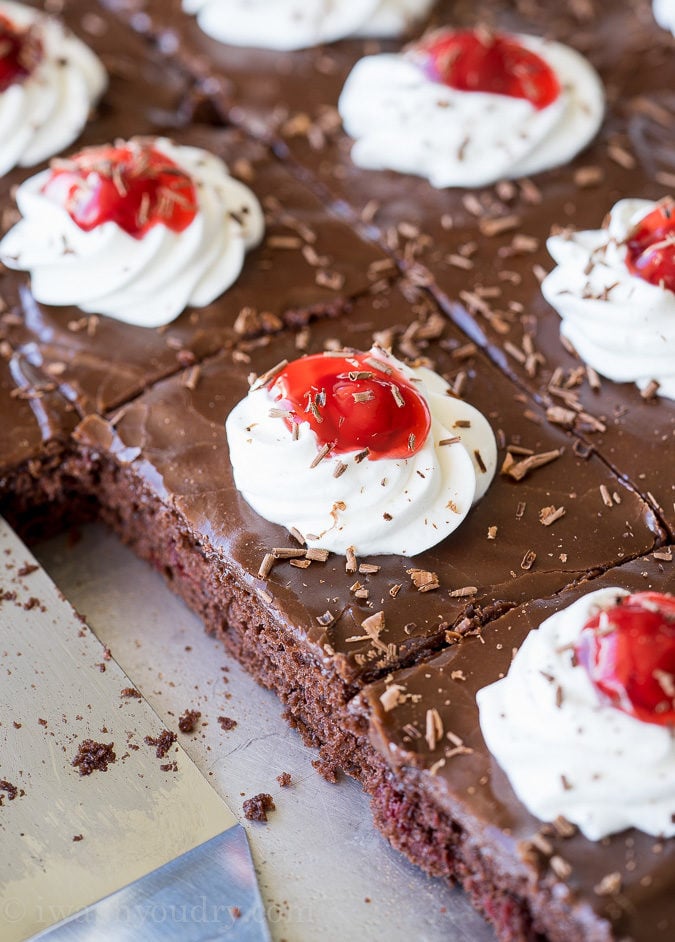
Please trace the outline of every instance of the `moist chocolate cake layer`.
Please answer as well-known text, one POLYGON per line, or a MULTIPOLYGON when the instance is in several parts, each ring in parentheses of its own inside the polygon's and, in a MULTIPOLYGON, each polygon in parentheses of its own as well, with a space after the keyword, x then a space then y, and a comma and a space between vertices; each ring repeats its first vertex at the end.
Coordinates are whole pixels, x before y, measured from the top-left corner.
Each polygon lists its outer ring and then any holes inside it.
POLYGON ((546 824, 528 813, 513 791, 501 768, 488 752, 479 727, 475 693, 507 672, 515 650, 544 619, 597 588, 618 586, 633 591, 675 591, 675 570, 669 549, 624 565, 549 599, 536 599, 490 623, 477 638, 468 638, 422 665, 395 673, 366 689, 351 708, 368 732, 380 771, 369 783, 376 821, 393 843, 430 872, 451 877, 477 854, 482 878, 493 890, 475 886, 475 891, 488 897, 483 908, 505 891, 525 915, 523 921, 551 940, 604 939, 631 939, 637 942, 655 942, 672 938, 674 928, 672 902, 675 885, 675 843, 630 829, 594 843, 563 822, 546 824), (444 734, 431 741, 425 734, 428 710, 437 709, 444 734), (400 702, 386 710, 381 697, 393 683, 401 686, 400 702))
POLYGON ((128 400, 150 384, 224 348, 231 348, 240 337, 276 332, 288 325, 299 327, 317 317, 335 316, 345 309, 352 298, 369 292, 373 285, 392 275, 396 268, 380 249, 362 240, 346 223, 328 214, 313 192, 295 179, 264 145, 246 138, 240 131, 195 127, 173 135, 177 143, 204 148, 224 158, 232 173, 252 189, 266 213, 266 233, 261 245, 247 254, 240 275, 228 290, 205 308, 189 308, 167 327, 156 329, 127 325, 110 318, 85 315, 75 307, 53 307, 37 303, 30 292, 28 274, 4 270, 0 275, 0 292, 7 306, 3 319, 10 339, 34 364, 48 370, 58 369, 64 392, 83 411, 106 411, 128 400))

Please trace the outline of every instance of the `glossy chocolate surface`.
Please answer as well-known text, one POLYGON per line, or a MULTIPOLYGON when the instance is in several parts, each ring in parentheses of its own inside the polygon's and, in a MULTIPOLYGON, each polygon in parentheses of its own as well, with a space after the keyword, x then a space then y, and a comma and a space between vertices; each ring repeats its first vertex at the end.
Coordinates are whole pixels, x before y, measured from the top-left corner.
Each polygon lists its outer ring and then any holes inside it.
POLYGON ((357 40, 348 40, 290 53, 226 45, 214 40, 201 31, 195 17, 183 13, 181 0, 100 0, 104 5, 122 16, 141 33, 154 39, 166 54, 182 64, 188 72, 201 81, 226 119, 241 125, 257 136, 273 139, 291 115, 296 123, 298 113, 315 115, 322 107, 333 106, 352 65, 367 52, 382 48, 397 48, 400 43, 357 40))
MULTIPOLYGON (((467 350, 462 334, 421 300, 428 323, 443 331, 442 338, 427 349, 439 371, 454 380, 461 370, 467 374, 464 397, 487 416, 502 445, 528 448, 537 453, 562 449, 557 460, 532 472, 519 482, 498 473, 487 494, 452 536, 414 559, 389 556, 359 560, 381 566, 379 573, 359 576, 345 572, 345 559, 336 555, 307 569, 295 569, 286 561, 279 562, 265 581, 257 576, 264 555, 274 547, 294 545, 286 530, 261 519, 234 489, 224 427, 227 414, 247 392, 249 371, 260 375, 281 360, 297 356, 295 338, 283 335, 265 346, 249 349, 244 363, 229 352, 203 363, 199 370, 158 384, 115 417, 114 434, 98 422, 84 422, 78 433, 80 440, 121 456, 161 500, 176 508, 191 533, 224 556, 226 565, 255 592, 270 592, 280 617, 293 633, 303 632, 319 657, 337 653, 336 666, 346 678, 377 672, 445 642, 445 631, 469 616, 481 618, 528 599, 548 594, 580 578, 589 569, 606 567, 649 550, 659 537, 653 516, 642 500, 623 486, 597 458, 576 457, 572 437, 546 424, 535 405, 519 400, 517 389, 478 351, 467 350), (408 571, 414 568, 436 573, 441 587, 433 592, 419 593, 408 571), (375 646, 365 635, 360 622, 377 611, 385 612, 385 626, 375 646), (541 509, 565 507, 565 515, 547 527, 538 521, 541 509), (350 589, 357 580, 370 591, 368 600, 359 600, 350 589), (338 619, 326 629, 317 619, 328 611, 338 619), (619 501, 610 508, 603 503, 602 486, 619 501), (401 587, 394 599, 389 592, 395 584, 401 587)), ((310 329, 306 352, 320 351, 326 339, 368 349, 373 334, 397 324, 412 337, 417 317, 401 293, 385 291, 356 305, 351 314, 334 323, 322 322, 310 329)))
MULTIPOLYGON (((529 631, 550 615, 596 588, 617 586, 632 590, 675 591, 675 564, 663 550, 654 557, 644 558, 609 571, 600 578, 565 592, 558 598, 534 601, 512 611, 484 628, 481 638, 469 638, 421 666, 396 673, 387 680, 401 685, 410 698, 386 712, 380 700, 386 684, 377 682, 361 694, 370 716, 371 742, 405 781, 428 793, 477 838, 487 843, 506 870, 526 873, 533 863, 528 861, 528 842, 539 832, 543 823, 528 813, 513 792, 504 773, 487 750, 480 731, 475 693, 508 671, 513 649, 521 645, 529 631), (426 711, 437 708, 445 731, 459 737, 470 752, 444 758, 452 745, 445 737, 431 750, 425 737, 426 711), (445 762, 432 773, 431 768, 443 758, 445 762), (411 728, 422 732, 419 737, 411 735, 411 728)), ((589 907, 611 923, 618 938, 629 938, 638 942, 660 942, 672 938, 674 928, 672 902, 675 891, 675 840, 660 840, 632 829, 593 843, 579 834, 564 838, 546 831, 552 852, 571 866, 567 880, 557 879, 545 856, 534 854, 543 873, 542 882, 573 908, 589 907), (620 873, 620 891, 613 893, 596 892, 604 877, 620 873)))

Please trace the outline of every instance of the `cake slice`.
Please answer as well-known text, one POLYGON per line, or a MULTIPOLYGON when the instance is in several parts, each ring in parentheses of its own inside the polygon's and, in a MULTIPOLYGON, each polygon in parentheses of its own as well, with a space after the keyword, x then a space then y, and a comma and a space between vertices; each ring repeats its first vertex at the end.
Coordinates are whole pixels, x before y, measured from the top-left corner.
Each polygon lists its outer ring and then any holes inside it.
POLYGON ((151 561, 259 681, 277 691, 294 723, 332 766, 360 774, 352 755, 354 744, 344 725, 346 704, 365 682, 446 645, 494 615, 524 601, 552 593, 586 575, 647 551, 662 540, 662 532, 647 505, 594 457, 577 457, 571 437, 546 423, 541 412, 506 379, 421 294, 413 307, 400 292, 384 292, 356 303, 350 314, 335 322, 320 322, 295 337, 287 334, 239 345, 155 386, 109 418, 92 415, 74 433, 81 450, 80 472, 85 491, 98 495, 103 519, 142 557, 151 561), (414 355, 429 355, 439 373, 488 419, 498 439, 503 470, 454 535, 416 557, 380 556, 353 559, 309 550, 282 527, 266 522, 251 509, 233 485, 224 422, 248 389, 247 374, 260 375, 302 352, 353 346, 368 350, 374 337, 414 355))
POLYGON ((395 673, 365 689, 351 707, 360 736, 366 741, 361 760, 376 822, 388 839, 428 872, 460 882, 495 928, 499 939, 545 939, 557 942, 592 939, 655 942, 673 937, 672 897, 675 886, 675 840, 656 838, 633 828, 593 842, 562 816, 546 823, 530 814, 516 796, 502 768, 489 753, 480 729, 476 692, 507 674, 515 651, 545 619, 598 588, 617 587, 634 592, 673 592, 675 582, 670 548, 619 567, 552 598, 535 600, 515 609, 485 627, 479 637, 467 639, 424 664, 395 673))
POLYGON ((176 144, 201 148, 223 159, 233 175, 250 189, 265 211, 265 235, 260 245, 246 254, 240 274, 226 291, 206 306, 189 308, 167 326, 154 329, 121 323, 109 317, 87 314, 75 307, 38 304, 31 293, 29 274, 5 270, 0 275, 0 288, 10 314, 3 315, 10 340, 38 367, 58 370, 64 392, 83 411, 106 411, 128 400, 153 382, 222 349, 232 349, 239 339, 279 331, 285 326, 300 327, 316 317, 332 317, 347 309, 355 298, 381 286, 396 268, 381 250, 359 238, 342 220, 328 214, 312 190, 297 181, 264 145, 246 138, 240 131, 195 126, 175 136, 176 144))

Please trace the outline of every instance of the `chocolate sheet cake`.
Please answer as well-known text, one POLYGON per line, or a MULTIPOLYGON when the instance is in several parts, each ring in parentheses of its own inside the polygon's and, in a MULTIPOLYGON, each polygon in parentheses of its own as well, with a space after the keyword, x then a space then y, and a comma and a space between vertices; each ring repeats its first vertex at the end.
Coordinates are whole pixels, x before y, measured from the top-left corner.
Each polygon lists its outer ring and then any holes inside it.
MULTIPOLYGON (((660 840, 633 829, 592 842, 562 818, 545 824, 526 810, 483 741, 474 694, 508 670, 514 651, 544 618, 599 586, 674 592, 671 546, 675 522, 672 462, 675 405, 658 391, 598 378, 559 337, 560 317, 541 295, 540 282, 553 265, 544 243, 552 230, 597 228, 621 196, 660 200, 673 185, 673 41, 655 25, 647 0, 621 5, 442 1, 406 38, 441 24, 541 35, 567 43, 588 58, 605 84, 608 113, 595 141, 572 161, 534 176, 475 188, 436 189, 419 177, 356 167, 336 106, 346 78, 362 56, 400 50, 403 40, 346 39, 286 54, 226 46, 206 36, 177 0, 30 3, 61 16, 104 62, 110 82, 79 139, 61 157, 120 138, 164 136, 221 156, 235 179, 250 188, 265 212, 266 236, 246 254, 238 279, 221 296, 156 330, 34 299, 30 274, 0 267, 0 512, 32 536, 98 516, 158 570, 259 682, 278 693, 289 721, 320 754, 317 765, 330 779, 341 770, 357 778, 372 797, 375 822, 389 841, 430 874, 462 883, 503 940, 665 940, 673 935, 673 838, 660 840), (492 426, 498 450, 497 472, 489 489, 454 533, 417 556, 331 553, 257 514, 235 486, 224 422, 255 380, 302 355, 371 349, 371 344, 444 378, 447 397, 476 407, 492 426)), ((0 180, 3 234, 19 219, 13 193, 41 165, 12 170, 0 180)))

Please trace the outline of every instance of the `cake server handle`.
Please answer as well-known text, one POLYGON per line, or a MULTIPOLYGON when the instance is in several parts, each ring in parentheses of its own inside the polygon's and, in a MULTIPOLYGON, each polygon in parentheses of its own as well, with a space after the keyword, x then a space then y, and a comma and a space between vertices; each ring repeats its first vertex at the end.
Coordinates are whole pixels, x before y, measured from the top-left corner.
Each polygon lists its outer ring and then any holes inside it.
POLYGON ((144 942, 208 942, 218 940, 237 942, 269 942, 270 938, 262 902, 256 881, 246 833, 239 823, 129 885, 33 938, 53 942, 133 942, 142 938, 144 942), (224 886, 229 900, 237 898, 237 907, 223 903, 224 886))

